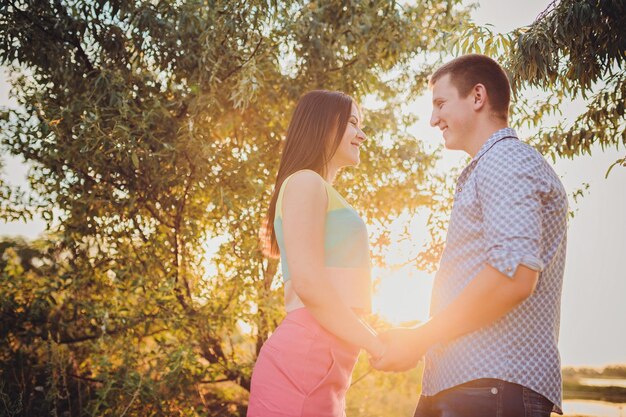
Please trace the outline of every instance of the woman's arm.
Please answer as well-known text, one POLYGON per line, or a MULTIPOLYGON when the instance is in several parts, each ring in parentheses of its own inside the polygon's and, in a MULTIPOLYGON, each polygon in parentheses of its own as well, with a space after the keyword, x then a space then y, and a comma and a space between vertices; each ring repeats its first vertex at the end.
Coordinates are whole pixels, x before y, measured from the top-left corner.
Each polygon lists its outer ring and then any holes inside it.
POLYGON ((285 242, 286 257, 294 290, 320 325, 342 340, 366 349, 373 357, 379 357, 384 350, 384 345, 370 328, 363 323, 360 319, 342 300, 327 276, 324 261, 324 241, 325 221, 328 198, 323 180, 313 171, 302 171, 292 176, 285 188, 282 203, 283 230, 285 242))

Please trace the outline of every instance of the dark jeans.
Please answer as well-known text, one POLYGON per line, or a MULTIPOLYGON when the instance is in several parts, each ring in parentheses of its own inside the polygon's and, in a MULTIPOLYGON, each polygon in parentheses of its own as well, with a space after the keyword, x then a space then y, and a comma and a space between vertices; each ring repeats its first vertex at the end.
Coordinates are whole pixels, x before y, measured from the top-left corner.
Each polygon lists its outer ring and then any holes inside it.
POLYGON ((552 409, 553 404, 543 396, 534 391, 520 385, 496 379, 478 379, 443 391, 434 396, 421 396, 415 412, 414 417, 549 417, 552 409))

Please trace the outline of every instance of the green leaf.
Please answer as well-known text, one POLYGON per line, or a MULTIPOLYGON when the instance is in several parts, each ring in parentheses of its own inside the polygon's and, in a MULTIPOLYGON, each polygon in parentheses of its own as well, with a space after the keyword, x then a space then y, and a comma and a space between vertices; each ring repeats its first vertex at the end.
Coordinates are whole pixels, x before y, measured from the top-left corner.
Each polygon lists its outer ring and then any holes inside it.
POLYGON ((136 168, 134 169, 139 169, 139 160, 136 153, 133 151, 131 154, 131 158, 133 165, 136 168))

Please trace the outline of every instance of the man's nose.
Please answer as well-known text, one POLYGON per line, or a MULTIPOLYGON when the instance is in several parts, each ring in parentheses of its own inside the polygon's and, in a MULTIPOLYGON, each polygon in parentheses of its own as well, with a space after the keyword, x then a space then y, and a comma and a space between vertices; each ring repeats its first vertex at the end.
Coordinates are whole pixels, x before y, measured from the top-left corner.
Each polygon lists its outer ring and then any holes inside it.
POLYGON ((439 118, 435 111, 433 111, 431 115, 430 121, 430 125, 433 127, 436 127, 439 123, 439 118))

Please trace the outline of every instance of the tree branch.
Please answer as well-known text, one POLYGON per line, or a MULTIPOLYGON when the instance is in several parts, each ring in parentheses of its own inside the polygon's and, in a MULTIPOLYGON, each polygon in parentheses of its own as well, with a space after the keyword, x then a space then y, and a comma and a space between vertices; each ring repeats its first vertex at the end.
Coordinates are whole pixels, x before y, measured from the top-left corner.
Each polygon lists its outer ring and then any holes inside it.
POLYGON ((223 81, 227 79, 243 68, 247 63, 251 61, 254 56, 256 55, 259 50, 261 45, 263 42, 263 38, 261 38, 257 44, 253 52, 252 53, 243 63, 236 67, 227 74, 222 80, 223 81))
MULTIPOLYGON (((93 72, 94 67, 83 48, 78 37, 74 34, 73 38, 69 39, 50 28, 46 28, 39 20, 34 19, 27 13, 23 11, 12 1, 11 4, 15 12, 28 22, 32 23, 46 38, 51 36, 56 40, 74 47, 76 52, 87 68, 88 72, 93 72)), ((55 5, 59 11, 63 12, 66 18, 71 20, 63 6, 58 1, 55 1, 55 5)))

